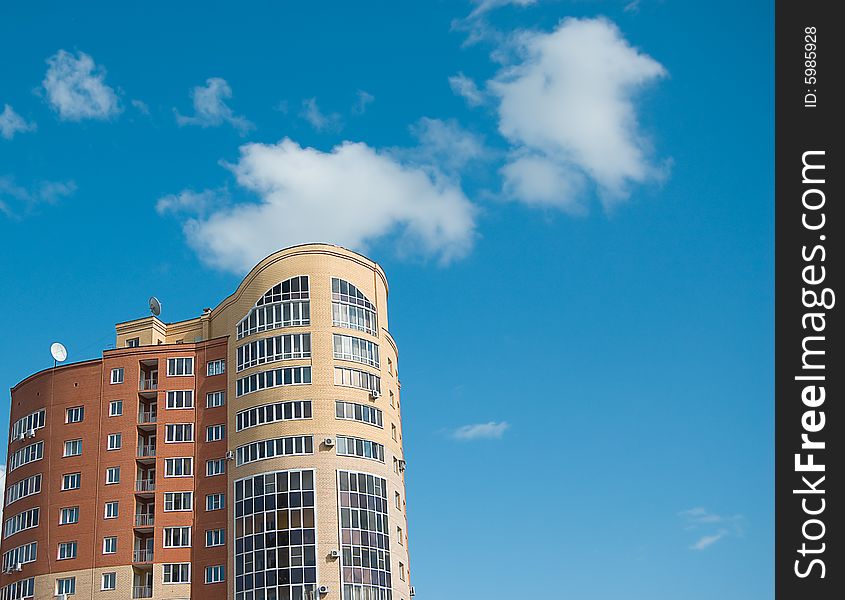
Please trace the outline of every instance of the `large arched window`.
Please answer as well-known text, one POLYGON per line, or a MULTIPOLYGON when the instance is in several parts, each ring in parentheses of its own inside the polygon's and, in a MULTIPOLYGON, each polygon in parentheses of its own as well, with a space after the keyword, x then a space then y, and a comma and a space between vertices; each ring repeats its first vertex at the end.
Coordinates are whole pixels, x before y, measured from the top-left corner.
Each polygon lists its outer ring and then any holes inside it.
POLYGON ((255 333, 283 327, 310 325, 310 301, 309 280, 308 276, 297 276, 281 282, 270 289, 258 300, 256 304, 237 326, 237 340, 255 333))
POLYGON ((333 325, 362 331, 375 336, 378 335, 376 311, 375 307, 370 301, 358 288, 344 280, 337 278, 332 278, 332 307, 333 325))

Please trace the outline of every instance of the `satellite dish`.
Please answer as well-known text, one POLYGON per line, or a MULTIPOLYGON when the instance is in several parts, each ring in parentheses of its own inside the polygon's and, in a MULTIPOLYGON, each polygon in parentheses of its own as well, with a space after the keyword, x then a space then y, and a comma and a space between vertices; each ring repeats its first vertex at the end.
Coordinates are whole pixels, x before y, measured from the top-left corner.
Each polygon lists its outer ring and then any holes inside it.
POLYGON ((56 362, 64 362, 67 358, 67 351, 64 345, 57 342, 52 344, 50 350, 53 357, 56 362))
POLYGON ((151 296, 149 300, 149 307, 151 314, 157 317, 161 314, 161 303, 155 296, 151 296))

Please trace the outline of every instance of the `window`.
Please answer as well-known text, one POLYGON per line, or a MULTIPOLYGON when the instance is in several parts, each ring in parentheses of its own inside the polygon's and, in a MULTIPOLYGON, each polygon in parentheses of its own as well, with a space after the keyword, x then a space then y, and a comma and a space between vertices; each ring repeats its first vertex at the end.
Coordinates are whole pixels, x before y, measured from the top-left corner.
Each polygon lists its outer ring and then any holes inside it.
POLYGON ((384 462, 384 446, 369 440, 345 436, 337 436, 336 441, 337 455, 342 456, 351 456, 375 460, 384 462))
POLYGON ((225 495, 222 493, 214 493, 206 496, 206 511, 210 511, 219 510, 225 508, 225 495))
POLYGON ((341 401, 336 401, 336 418, 344 420, 353 420, 383 428, 383 414, 381 410, 374 407, 357 403, 341 401))
POLYGON ((134 337, 136 338, 131 338, 126 340, 126 347, 135 348, 140 346, 140 338, 138 337, 134 337))
POLYGON ((120 467, 118 466, 107 468, 106 473, 106 485, 118 484, 120 481, 120 467))
POLYGON ((8 471, 10 472, 22 466, 43 459, 44 441, 40 441, 17 450, 9 458, 7 466, 8 471))
POLYGON ((378 345, 365 339, 347 335, 337 334, 333 334, 333 339, 334 359, 347 360, 361 363, 372 367, 379 368, 379 350, 378 345))
POLYGON ((396 530, 397 536, 397 541, 399 545, 404 545, 404 539, 403 532, 402 528, 397 526, 396 530))
POLYGON ((119 450, 122 446, 122 433, 114 433, 108 435, 107 450, 119 450))
POLYGON ((167 424, 165 427, 165 443, 191 442, 194 440, 194 427, 193 423, 179 423, 177 424, 167 424))
POLYGON ((225 574, 224 565, 214 565, 212 566, 207 566, 205 569, 205 583, 207 584, 220 583, 225 581, 225 574))
POLYGON ((179 527, 165 527, 163 537, 164 540, 163 545, 164 548, 191 547, 191 526, 181 526, 179 527))
POLYGON ((189 376, 193 375, 193 357, 182 357, 178 358, 167 358, 167 376, 189 376))
POLYGON ((259 332, 271 330, 282 327, 310 325, 310 307, 309 280, 307 276, 298 276, 282 282, 268 290, 237 326, 237 339, 259 332))
POLYGON ((193 473, 192 464, 193 466, 193 457, 181 457, 177 458, 165 458, 165 477, 190 477, 193 473))
POLYGON ((225 360, 220 359, 207 362, 207 376, 221 375, 225 373, 225 360))
POLYGON ((190 563, 165 563, 163 566, 163 583, 167 584, 186 583, 190 583, 190 563))
POLYGON ((225 474, 225 459, 213 459, 206 462, 207 468, 206 476, 215 476, 225 474))
POLYGON ((236 430, 240 431, 248 428, 280 421, 307 419, 312 418, 312 401, 288 401, 262 405, 241 411, 236 414, 236 430))
POLYGON ((29 578, 11 583, 1 589, 0 590, 0 597, 4 600, 21 600, 35 597, 34 596, 35 580, 34 576, 29 578))
POLYGON ((62 525, 73 524, 78 523, 79 519, 79 507, 77 506, 72 507, 62 508, 60 511, 59 524, 62 525))
POLYGON ((395 399, 394 392, 392 391, 389 392, 389 397, 390 405, 392 408, 395 407, 395 399))
POLYGON ((316 550, 314 470, 292 470, 269 472, 235 481, 234 565, 235 573, 229 578, 237 581, 245 577, 261 583, 246 589, 255 589, 255 597, 300 598, 319 598, 317 591, 317 561, 316 550), (253 552, 254 527, 250 523, 260 523, 267 538, 275 540, 278 553, 267 553, 266 560, 258 558, 261 552, 253 552), (296 577, 275 578, 278 569, 289 569, 296 577))
POLYGON ((79 406, 66 409, 66 423, 78 423, 83 421, 84 415, 84 406, 79 406))
POLYGON ((388 360, 388 373, 391 375, 393 375, 393 363, 391 359, 389 357, 388 360))
POLYGON ((354 329, 378 336, 376 312, 375 307, 359 289, 346 281, 336 278, 332 278, 332 316, 333 326, 354 329))
POLYGON ((188 491, 186 492, 166 492, 164 495, 164 512, 191 511, 193 507, 192 500, 193 496, 193 492, 188 491))
POLYGON ((194 398, 192 390, 180 390, 178 391, 167 391, 166 400, 166 409, 190 409, 194 408, 194 398))
POLYGON ((206 547, 212 547, 221 546, 225 545, 225 529, 219 529, 206 530, 206 547))
POLYGON ((401 580, 404 581, 406 580, 405 569, 404 565, 400 560, 399 565, 399 575, 401 580))
POLYGON ((294 436, 257 441, 238 447, 236 451, 236 464, 240 466, 248 463, 280 456, 313 454, 313 436, 294 436))
POLYGON ((109 417, 121 416, 123 413, 123 400, 114 400, 109 403, 109 417))
POLYGON ((9 484, 6 490, 6 504, 7 506, 23 498, 40 493, 42 480, 42 474, 39 473, 13 484, 9 484))
POLYGON ((18 563, 25 564, 33 562, 37 559, 37 542, 30 542, 12 549, 3 554, 2 567, 2 571, 7 571, 12 567, 18 563))
POLYGON ((17 514, 5 520, 4 525, 4 539, 22 531, 37 527, 40 520, 40 508, 36 507, 17 514))
POLYGON ((370 373, 356 369, 334 366, 334 385, 358 388, 377 392, 381 392, 380 377, 370 373))
POLYGON ((102 573, 101 584, 101 590, 103 591, 116 589, 116 572, 106 572, 102 573))
POLYGON ((396 425, 391 423, 391 436, 394 441, 397 441, 397 429, 396 425))
POLYGON ((62 490, 74 490, 80 488, 81 477, 81 473, 72 473, 68 474, 64 474, 62 482, 62 490))
POLYGON ((206 407, 211 408, 220 407, 225 405, 225 391, 215 391, 207 394, 206 407))
POLYGON ((60 578, 56 579, 56 595, 63 595, 61 594, 71 595, 75 594, 75 585, 76 581, 75 577, 68 577, 66 578, 60 578))
POLYGON ((117 551, 117 536, 110 536, 108 537, 104 537, 103 542, 103 554, 115 554, 117 551))
POLYGON ((13 424, 11 434, 11 441, 19 440, 34 436, 37 429, 45 427, 46 409, 40 409, 18 420, 13 424))
POLYGON ((124 382, 124 368, 116 368, 112 369, 111 368, 110 384, 120 384, 124 382))
POLYGON ((390 598, 391 581, 390 534, 387 511, 387 481, 383 478, 359 472, 338 471, 338 491, 340 511, 341 553, 341 575, 343 583, 342 599, 347 600, 354 598, 390 598), (352 575, 360 568, 365 560, 371 575, 366 580, 352 575))
POLYGON ((302 333, 300 334, 287 334, 256 340, 245 344, 237 348, 236 357, 237 355, 236 371, 239 372, 250 367, 282 360, 311 358, 311 340, 310 333, 302 333))
POLYGON ((104 518, 109 519, 117 518, 119 515, 119 501, 111 501, 105 503, 104 518))
POLYGON ((393 469, 395 474, 400 474, 399 458, 393 457, 393 469))
POLYGON ((294 367, 281 368, 257 373, 238 379, 236 383, 236 394, 238 397, 253 392, 264 389, 292 385, 311 384, 311 366, 300 366, 294 367))
POLYGON ((206 442, 222 441, 225 437, 225 424, 217 424, 206 427, 206 442))
POLYGON ((76 558, 77 554, 77 541, 72 541, 70 542, 65 542, 59 543, 58 550, 58 560, 63 560, 76 558))
POLYGON ((399 493, 400 492, 395 492, 394 497, 394 504, 397 509, 401 510, 401 497, 399 493))
POLYGON ((81 438, 76 440, 69 440, 64 442, 64 457, 78 456, 82 454, 82 442, 81 438))

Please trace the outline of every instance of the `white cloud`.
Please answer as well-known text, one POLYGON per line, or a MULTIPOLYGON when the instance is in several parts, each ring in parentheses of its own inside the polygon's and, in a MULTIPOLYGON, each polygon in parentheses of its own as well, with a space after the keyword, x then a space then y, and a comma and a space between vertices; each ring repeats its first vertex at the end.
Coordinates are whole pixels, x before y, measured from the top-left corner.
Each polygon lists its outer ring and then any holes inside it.
POLYGON ((180 126, 191 125, 197 125, 204 128, 209 127, 214 127, 227 123, 243 134, 254 128, 253 124, 242 116, 235 115, 231 108, 225 102, 232 97, 232 90, 226 80, 218 77, 207 78, 205 86, 197 86, 192 89, 191 94, 194 111, 194 116, 184 116, 175 111, 176 121, 180 126))
POLYGON ((333 243, 364 251, 375 241, 387 238, 398 243, 400 252, 435 257, 444 262, 461 257, 469 251, 475 235, 475 209, 455 182, 434 170, 407 163, 362 143, 344 142, 328 152, 302 147, 287 137, 277 144, 247 144, 241 147, 240 161, 229 166, 241 187, 259 197, 259 202, 236 204, 215 210, 207 216, 188 219, 184 228, 189 243, 208 264, 241 274, 265 256, 285 246, 314 241, 333 243))
POLYGON ((667 72, 661 64, 631 46, 613 23, 604 19, 571 19, 563 20, 553 32, 520 32, 512 38, 519 61, 503 68, 488 84, 488 90, 498 98, 499 132, 512 143, 513 157, 503 171, 505 191, 524 202, 556 205, 570 211, 578 202, 585 178, 596 186, 606 206, 627 198, 631 184, 639 184, 662 177, 662 168, 652 163, 649 143, 640 130, 635 103, 637 93, 646 86, 666 76, 667 72), (534 171, 546 183, 537 185, 528 180, 527 173, 534 171))
POLYGON ((706 529, 710 531, 698 534, 698 539, 688 548, 699 551, 706 549, 723 539, 730 536, 742 536, 745 520, 742 515, 725 516, 714 513, 702 507, 695 507, 678 513, 685 523, 685 530, 697 530, 706 529), (718 525, 717 530, 713 530, 718 525))
POLYGON ((410 127, 411 132, 418 141, 418 145, 412 148, 395 150, 396 155, 401 156, 412 162, 447 172, 456 178, 459 171, 472 162, 487 159, 490 154, 481 137, 465 130, 454 120, 445 121, 438 119, 423 117, 410 127))
POLYGON ((317 131, 339 131, 342 127, 341 116, 335 113, 324 114, 320 109, 315 98, 303 100, 300 116, 310 123, 317 131))
POLYGON ((0 114, 0 136, 10 141, 17 133, 29 132, 36 130, 37 126, 34 122, 28 122, 15 112, 10 105, 5 104, 4 109, 0 114))
POLYGON ((131 105, 139 112, 144 115, 149 115, 150 111, 149 106, 144 102, 140 100, 134 99, 131 101, 131 105))
POLYGON ((71 181, 64 182, 50 181, 45 180, 40 182, 28 189, 17 184, 12 176, 0 176, 0 212, 13 219, 19 219, 32 213, 41 205, 47 204, 54 205, 62 198, 73 194, 76 189, 75 183, 71 181))
POLYGON ((357 99, 355 104, 352 109, 352 113, 358 115, 364 114, 366 112, 368 105, 374 102, 375 98, 373 95, 363 90, 357 90, 357 99))
POLYGON ((717 542, 723 538, 728 534, 728 530, 722 530, 712 535, 705 535, 699 538, 694 544, 690 546, 690 549, 695 550, 704 550, 717 542))
POLYGON ((198 192, 191 190, 184 190, 178 194, 167 195, 159 199, 156 204, 156 210, 160 215, 171 214, 191 214, 199 216, 204 216, 212 209, 220 207, 228 202, 228 195, 226 189, 220 190, 205 190, 198 192))
POLYGON ((481 439, 500 439, 509 427, 508 422, 497 422, 492 421, 485 423, 466 425, 459 427, 452 432, 452 437, 457 440, 464 441, 469 441, 481 439))
POLYGON ((90 55, 80 52, 76 56, 64 50, 60 50, 47 60, 48 69, 42 84, 51 107, 57 112, 62 120, 79 121, 86 119, 108 119, 120 113, 121 109, 117 95, 112 88, 105 84, 106 71, 96 64, 90 55))
POLYGON ((494 9, 509 5, 514 5, 523 7, 535 4, 538 0, 472 0, 477 5, 470 15, 471 18, 480 16, 494 9))
POLYGON ((473 107, 482 105, 485 100, 485 95, 478 87, 475 81, 465 75, 460 71, 457 75, 451 76, 448 80, 453 93, 464 98, 467 104, 473 107))

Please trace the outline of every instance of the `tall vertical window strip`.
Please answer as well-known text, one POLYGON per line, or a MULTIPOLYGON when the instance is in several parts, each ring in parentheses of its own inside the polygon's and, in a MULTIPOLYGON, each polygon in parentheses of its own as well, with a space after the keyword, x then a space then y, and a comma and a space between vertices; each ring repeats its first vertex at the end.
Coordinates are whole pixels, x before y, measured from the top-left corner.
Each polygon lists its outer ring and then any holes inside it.
POLYGON ((310 333, 301 333, 299 334, 285 334, 257 340, 247 343, 237 348, 237 363, 236 368, 237 372, 254 366, 282 360, 311 358, 311 338, 310 333))
POLYGON ((337 334, 333 334, 333 341, 334 359, 349 360, 377 368, 379 368, 379 350, 378 345, 365 339, 347 335, 337 334))
POLYGON ((39 473, 13 484, 9 484, 6 490, 6 504, 7 506, 23 498, 40 493, 42 480, 42 474, 39 473))
POLYGON ((15 565, 19 563, 23 565, 27 563, 34 562, 37 558, 37 542, 30 542, 12 549, 3 554, 2 565, 3 571, 7 571, 15 565))
POLYGON ((352 387, 368 390, 372 392, 380 393, 381 389, 380 381, 380 377, 368 372, 350 368, 334 366, 334 383, 339 386, 352 387))
POLYGON ((375 306, 369 300, 359 289, 342 279, 332 278, 332 317, 334 326, 355 329, 377 336, 378 332, 375 306))
POLYGON ((235 600, 246 600, 255 598, 303 599, 316 598, 317 585, 314 480, 314 473, 311 469, 270 472, 235 481, 235 600))
POLYGON ((281 421, 308 419, 312 418, 312 404, 309 399, 304 401, 288 401, 262 405, 241 411, 236 414, 236 431, 240 431, 248 428, 281 421))
POLYGON ((310 304, 309 281, 307 276, 298 276, 278 284, 266 292, 258 301, 255 306, 237 326, 237 339, 259 332, 284 327, 310 325, 310 304))
POLYGON ((296 367, 280 368, 257 373, 238 379, 236 383, 236 394, 238 397, 259 390, 290 385, 302 385, 311 383, 311 366, 296 367))
POLYGON ((24 439, 35 434, 35 430, 45 427, 46 409, 40 409, 16 421, 12 426, 11 439, 13 441, 20 439, 24 439))
POLYGON ((387 484, 385 479, 369 474, 357 472, 338 471, 338 481, 340 516, 342 588, 343 600, 392 600, 391 588, 390 533, 388 518, 387 484))
POLYGON ((36 507, 17 514, 7 519, 4 523, 4 539, 27 529, 35 528, 39 525, 40 515, 40 509, 36 507))
POLYGON ((22 466, 43 459, 43 454, 44 442, 40 441, 17 450, 9 458, 7 468, 10 472, 22 466))

